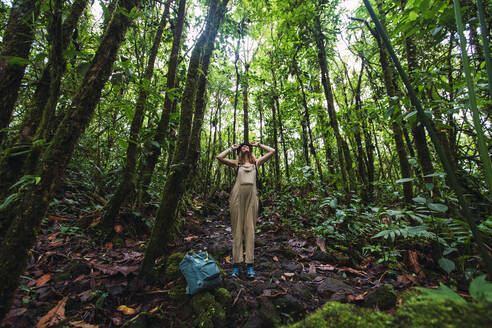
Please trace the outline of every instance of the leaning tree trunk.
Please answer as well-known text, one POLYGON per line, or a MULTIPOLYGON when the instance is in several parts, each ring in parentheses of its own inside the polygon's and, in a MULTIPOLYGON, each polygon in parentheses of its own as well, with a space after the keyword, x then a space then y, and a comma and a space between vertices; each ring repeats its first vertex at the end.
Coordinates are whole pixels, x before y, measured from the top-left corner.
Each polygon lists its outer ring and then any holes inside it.
POLYGON ((139 90, 138 98, 136 103, 134 116, 132 120, 126 155, 126 163, 122 180, 116 192, 106 206, 104 215, 100 222, 100 228, 106 238, 112 235, 115 219, 119 212, 120 208, 129 195, 135 192, 136 182, 136 164, 139 132, 143 122, 146 104, 152 79, 154 70, 154 66, 159 48, 161 43, 163 33, 169 13, 169 9, 171 0, 167 0, 159 26, 153 41, 147 65, 139 90))
POLYGON ((39 15, 39 11, 41 0, 17 0, 12 3, 8 24, 3 35, 2 46, 0 53, 0 145, 7 134, 2 130, 7 128, 11 120, 11 118, 18 95, 18 93, 28 60, 29 55, 34 37, 34 29, 36 21, 39 15))
POLYGON ((185 191, 189 172, 195 164, 199 145, 199 139, 204 109, 204 95, 206 83, 206 75, 217 32, 224 16, 228 0, 211 0, 205 30, 199 38, 196 45, 191 54, 185 87, 183 92, 178 139, 173 159, 173 167, 166 181, 153 230, 147 246, 141 270, 142 275, 148 279, 153 279, 153 268, 157 258, 167 253, 167 245, 172 236, 173 229, 176 223, 176 209, 185 191), (200 58, 203 59, 200 67, 200 58))
POLYGON ((150 184, 155 167, 161 154, 163 144, 165 140, 168 131, 170 115, 173 108, 173 98, 172 94, 176 87, 176 75, 178 63, 181 40, 184 22, 186 5, 186 0, 181 0, 179 3, 178 14, 173 35, 173 42, 168 66, 168 70, 166 84, 167 91, 165 96, 164 105, 159 123, 152 142, 146 144, 146 149, 144 159, 140 164, 139 193, 140 191, 139 201, 147 201, 149 197, 146 190, 150 184))
POLYGON ((19 276, 24 270, 30 249, 33 245, 42 219, 54 194, 55 189, 71 159, 75 147, 81 135, 90 122, 94 110, 100 98, 102 90, 110 75, 119 49, 131 21, 127 13, 137 6, 139 0, 121 0, 121 10, 112 20, 107 32, 104 36, 78 91, 59 126, 53 139, 40 160, 35 175, 41 178, 37 185, 33 183, 18 193, 18 200, 15 206, 7 213, 0 213, 0 218, 7 216, 12 217, 13 221, 7 233, 0 246, 0 311, 0 322, 10 308, 11 302, 19 281, 19 276))

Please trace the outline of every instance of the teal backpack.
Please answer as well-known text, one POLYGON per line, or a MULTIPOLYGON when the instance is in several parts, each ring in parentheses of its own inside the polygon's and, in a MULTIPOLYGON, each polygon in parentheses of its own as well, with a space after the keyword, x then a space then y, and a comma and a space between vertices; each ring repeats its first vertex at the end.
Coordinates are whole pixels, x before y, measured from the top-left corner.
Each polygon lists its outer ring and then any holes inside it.
POLYGON ((187 282, 186 294, 193 295, 201 291, 214 288, 220 284, 222 280, 220 271, 214 259, 206 251, 197 253, 193 252, 188 252, 180 263, 180 269, 184 276, 187 282))

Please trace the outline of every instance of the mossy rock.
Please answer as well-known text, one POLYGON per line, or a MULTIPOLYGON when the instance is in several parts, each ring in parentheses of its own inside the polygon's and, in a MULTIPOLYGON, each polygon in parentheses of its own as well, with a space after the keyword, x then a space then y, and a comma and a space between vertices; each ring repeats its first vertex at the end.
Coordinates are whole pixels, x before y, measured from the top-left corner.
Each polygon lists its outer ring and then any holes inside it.
POLYGON ((391 316, 381 312, 377 312, 370 310, 362 309, 350 304, 344 304, 336 302, 327 302, 323 307, 307 317, 303 320, 295 324, 284 327, 295 328, 354 328, 358 327, 373 328, 380 328, 391 327, 387 324, 391 323, 391 316))
POLYGON ((171 302, 177 304, 181 303, 187 300, 189 298, 186 294, 186 286, 183 284, 178 284, 170 289, 168 295, 171 302))
POLYGON ((171 255, 167 258, 165 272, 166 279, 172 281, 177 279, 182 276, 179 265, 182 260, 184 257, 184 253, 180 252, 176 252, 171 255))
POLYGON ((475 328, 492 327, 492 304, 460 303, 450 300, 422 300, 412 299, 403 305, 397 312, 394 317, 394 322, 396 327, 415 328, 441 328, 460 327, 475 328))
POLYGON ((479 328, 492 326, 492 304, 460 303, 450 300, 420 300, 412 299, 398 309, 394 315, 370 309, 363 309, 351 304, 344 304, 336 302, 328 302, 320 309, 310 315, 303 320, 290 326, 284 326, 291 328, 307 328, 311 327, 315 328, 354 328, 358 327, 377 328, 451 328, 456 327, 479 328))
POLYGON ((387 310, 392 308, 396 305, 397 299, 396 294, 393 289, 393 286, 388 284, 376 289, 368 294, 365 298, 364 303, 365 307, 377 308, 381 310, 387 310))
POLYGON ((223 306, 218 302, 216 300, 214 296, 209 292, 200 293, 193 296, 191 302, 192 307, 197 317, 194 322, 195 327, 211 328, 216 327, 225 327, 226 321, 226 313, 223 306))
POLYGON ((230 293, 227 289, 223 288, 218 288, 215 292, 215 297, 216 301, 223 305, 223 306, 228 307, 232 304, 232 297, 230 293))

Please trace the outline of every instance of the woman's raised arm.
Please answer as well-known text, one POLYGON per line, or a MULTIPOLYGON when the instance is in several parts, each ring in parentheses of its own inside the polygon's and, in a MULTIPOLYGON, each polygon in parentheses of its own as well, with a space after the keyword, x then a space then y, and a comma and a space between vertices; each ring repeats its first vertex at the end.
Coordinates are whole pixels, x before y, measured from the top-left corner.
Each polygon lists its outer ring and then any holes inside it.
POLYGON ((231 147, 225 150, 221 153, 216 156, 216 159, 221 163, 229 166, 235 168, 237 167, 237 162, 234 160, 228 159, 224 157, 228 155, 228 154, 238 148, 238 144, 237 146, 236 144, 231 147))
POLYGON ((274 154, 276 150, 274 148, 255 142, 251 142, 252 145, 260 148, 267 152, 266 154, 257 159, 256 163, 258 167, 259 166, 261 165, 271 158, 274 154))

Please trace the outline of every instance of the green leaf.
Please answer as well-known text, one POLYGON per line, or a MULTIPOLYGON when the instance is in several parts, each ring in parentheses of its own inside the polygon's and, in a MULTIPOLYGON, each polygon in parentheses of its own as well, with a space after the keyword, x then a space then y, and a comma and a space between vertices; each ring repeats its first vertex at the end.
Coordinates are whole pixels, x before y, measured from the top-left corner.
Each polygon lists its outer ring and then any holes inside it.
POLYGON ((16 200, 18 196, 17 193, 14 193, 5 198, 5 199, 1 205, 0 203, 0 210, 4 210, 10 203, 16 200))
POLYGON ((423 293, 422 295, 418 296, 418 298, 423 299, 432 299, 437 300, 448 299, 453 300, 459 303, 466 304, 466 301, 459 295, 451 289, 443 284, 441 282, 439 288, 435 289, 429 289, 421 287, 414 287, 423 293))
POLYGON ((486 275, 481 275, 473 280, 470 284, 469 291, 472 298, 479 302, 487 302, 492 303, 492 283, 486 281, 486 275))
POLYGON ((417 19, 419 16, 415 11, 411 11, 408 15, 408 17, 409 21, 413 21, 417 19))
POLYGON ((444 213, 448 210, 448 206, 444 205, 446 204, 435 203, 432 203, 428 204, 429 209, 442 213, 444 213))
POLYGON ((425 198, 421 197, 416 197, 412 199, 415 202, 421 204, 426 204, 427 200, 425 198))
POLYGON ((438 263, 442 269, 448 273, 449 274, 453 271, 454 271, 456 267, 454 262, 446 258, 443 257, 439 259, 438 263))
POLYGON ((396 183, 404 183, 409 182, 415 180, 415 178, 401 178, 403 179, 399 179, 394 182, 396 183))

